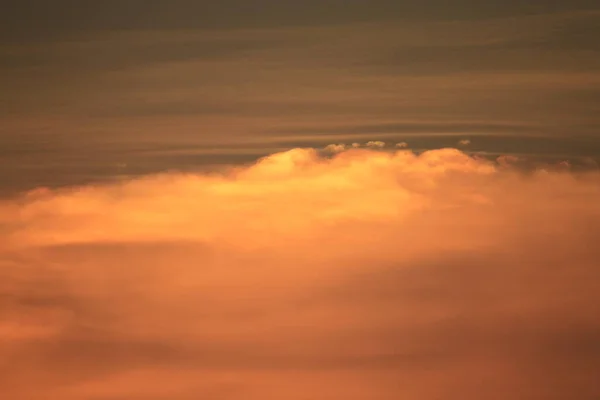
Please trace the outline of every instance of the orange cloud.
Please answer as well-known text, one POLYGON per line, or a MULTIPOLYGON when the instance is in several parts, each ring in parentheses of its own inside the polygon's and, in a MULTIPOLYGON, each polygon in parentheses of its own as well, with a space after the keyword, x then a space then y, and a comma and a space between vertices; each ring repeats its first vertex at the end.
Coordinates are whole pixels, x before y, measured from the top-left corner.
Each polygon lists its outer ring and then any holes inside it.
POLYGON ((600 175, 555 171, 525 175, 510 167, 476 159, 452 148, 416 154, 403 149, 392 153, 353 148, 329 158, 312 149, 297 149, 267 157, 254 164, 218 175, 168 173, 119 183, 57 190, 38 190, 0 204, 0 226, 4 239, 0 247, 0 386, 7 399, 266 399, 369 399, 590 398, 599 397, 595 373, 600 362, 598 308, 600 213, 600 175))
POLYGON ((323 149, 327 152, 335 154, 343 151, 347 148, 346 147, 344 144, 329 144, 323 149))
POLYGON ((370 141, 366 143, 366 146, 370 148, 381 148, 385 147, 385 142, 379 141, 370 141))

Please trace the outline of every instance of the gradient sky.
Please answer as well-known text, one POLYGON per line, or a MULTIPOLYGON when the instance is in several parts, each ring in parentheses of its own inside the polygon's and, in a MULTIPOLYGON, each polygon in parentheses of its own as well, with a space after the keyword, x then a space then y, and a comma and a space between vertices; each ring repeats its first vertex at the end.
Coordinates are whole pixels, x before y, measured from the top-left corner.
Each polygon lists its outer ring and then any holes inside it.
POLYGON ((600 8, 595 1, 238 0, 202 1, 172 0, 19 0, 0 8, 0 398, 15 400, 600 400, 600 44, 600 8))
POLYGON ((595 1, 455 1, 319 0, 295 1, 277 0, 171 1, 143 0, 70 1, 21 0, 4 3, 0 18, 0 188, 4 194, 34 187, 84 183, 172 169, 188 170, 228 163, 248 162, 272 152, 294 147, 370 141, 406 142, 415 150, 454 146, 461 138, 472 141, 467 150, 491 155, 515 154, 571 161, 598 159, 600 152, 600 44, 600 9, 595 1))

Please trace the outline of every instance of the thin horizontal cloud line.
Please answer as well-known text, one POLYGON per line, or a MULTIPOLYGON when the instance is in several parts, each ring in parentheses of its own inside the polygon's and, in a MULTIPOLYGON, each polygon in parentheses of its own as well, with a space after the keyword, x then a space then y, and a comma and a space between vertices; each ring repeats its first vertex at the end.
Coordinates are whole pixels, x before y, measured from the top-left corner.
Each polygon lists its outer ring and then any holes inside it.
MULTIPOLYGON (((290 133, 346 133, 351 134, 373 132, 389 133, 399 131, 406 131, 409 133, 420 134, 420 133, 437 135, 452 134, 468 130, 493 132, 516 131, 524 131, 535 132, 544 127, 536 124, 510 123, 500 122, 460 121, 423 122, 416 121, 408 122, 385 122, 374 124, 363 124, 322 127, 308 126, 288 129, 284 128, 273 130, 273 132, 290 133)), ((486 132, 480 132, 482 135, 486 132)))
POLYGON ((502 137, 517 137, 521 138, 525 137, 532 138, 551 138, 552 136, 548 134, 538 133, 531 133, 525 134, 518 132, 491 133, 485 132, 404 132, 399 131, 391 132, 374 132, 368 133, 337 133, 282 135, 268 136, 260 139, 273 143, 286 143, 300 141, 304 141, 325 142, 329 140, 348 140, 371 139, 375 136, 378 138, 400 138, 404 137, 423 138, 433 138, 440 137, 453 138, 451 137, 461 138, 465 136, 502 137))

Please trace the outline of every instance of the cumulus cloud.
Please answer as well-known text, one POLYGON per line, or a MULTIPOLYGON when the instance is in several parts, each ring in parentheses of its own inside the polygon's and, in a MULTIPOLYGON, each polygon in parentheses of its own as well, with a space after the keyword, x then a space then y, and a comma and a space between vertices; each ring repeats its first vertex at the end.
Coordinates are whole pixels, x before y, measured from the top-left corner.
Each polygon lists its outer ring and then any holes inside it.
POLYGON ((379 141, 370 141, 366 143, 366 146, 370 148, 381 148, 385 147, 385 142, 379 141))
POLYGON ((458 142, 459 147, 460 146, 467 146, 471 144, 471 141, 468 139, 463 139, 458 142))
POLYGON ((513 155, 502 155, 498 157, 497 156, 496 161, 500 166, 505 167, 510 167, 515 165, 521 161, 522 160, 518 157, 513 155))
POLYGON ((0 383, 4 397, 12 400, 37 399, 309 399, 541 399, 560 398, 597 399, 600 395, 595 376, 600 365, 599 283, 600 174, 550 171, 544 174, 527 174, 450 149, 433 150, 417 155, 405 150, 389 153, 353 148, 328 158, 309 148, 271 155, 248 167, 232 167, 226 174, 163 174, 123 182, 57 190, 40 189, 0 203, 0 227, 4 239, 0 245, 0 383))
POLYGON ((408 143, 404 142, 398 142, 400 143, 396 143, 396 147, 399 148, 406 148, 408 147, 408 143))
POLYGON ((333 154, 341 152, 345 150, 346 148, 345 144, 330 144, 326 146, 325 146, 324 150, 329 153, 331 153, 333 154))

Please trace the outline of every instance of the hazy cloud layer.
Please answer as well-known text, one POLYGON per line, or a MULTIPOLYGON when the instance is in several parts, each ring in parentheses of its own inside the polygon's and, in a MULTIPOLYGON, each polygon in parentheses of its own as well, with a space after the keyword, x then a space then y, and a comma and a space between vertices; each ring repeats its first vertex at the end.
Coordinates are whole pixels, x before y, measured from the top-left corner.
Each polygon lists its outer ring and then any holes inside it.
POLYGON ((275 154, 247 167, 235 167, 218 174, 164 174, 107 185, 91 185, 55 191, 41 188, 0 203, 0 388, 8 400, 235 399, 544 399, 597 399, 600 395, 596 374, 600 364, 600 249, 600 177, 597 172, 577 174, 551 167, 526 175, 516 169, 519 157, 505 156, 494 163, 449 148, 416 154, 405 150, 393 152, 336 148, 334 156, 321 157, 317 150, 301 149, 275 154))

